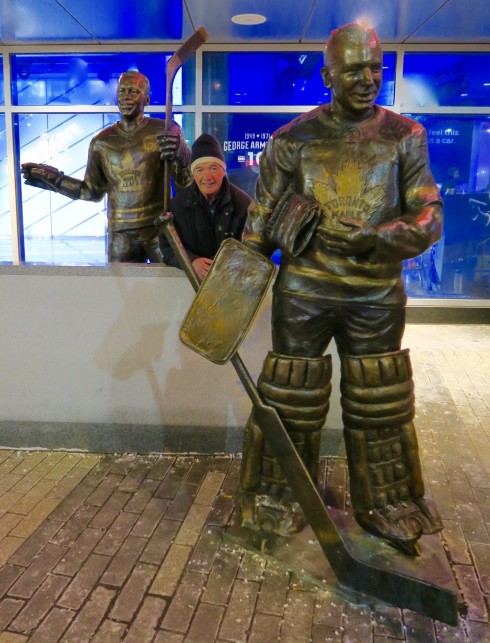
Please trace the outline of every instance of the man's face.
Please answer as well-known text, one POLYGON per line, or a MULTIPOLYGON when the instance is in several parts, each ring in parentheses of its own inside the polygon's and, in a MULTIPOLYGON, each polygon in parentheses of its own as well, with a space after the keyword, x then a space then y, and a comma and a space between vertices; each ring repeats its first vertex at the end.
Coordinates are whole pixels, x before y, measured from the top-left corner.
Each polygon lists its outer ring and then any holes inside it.
POLYGON ((329 66, 322 68, 322 75, 326 86, 331 86, 333 109, 343 117, 357 120, 361 120, 369 116, 380 89, 382 77, 382 52, 378 41, 374 36, 366 37, 369 32, 360 32, 340 37, 333 47, 329 57, 329 66))
POLYGON ((126 77, 122 76, 118 85, 118 92, 117 96, 119 109, 123 118, 130 120, 136 118, 144 112, 144 107, 149 103, 149 98, 146 84, 143 78, 136 76, 130 76, 126 77))
POLYGON ((225 175, 225 171, 219 163, 215 162, 203 162, 196 165, 193 170, 193 177, 199 190, 208 200, 212 200, 218 193, 221 187, 225 175))

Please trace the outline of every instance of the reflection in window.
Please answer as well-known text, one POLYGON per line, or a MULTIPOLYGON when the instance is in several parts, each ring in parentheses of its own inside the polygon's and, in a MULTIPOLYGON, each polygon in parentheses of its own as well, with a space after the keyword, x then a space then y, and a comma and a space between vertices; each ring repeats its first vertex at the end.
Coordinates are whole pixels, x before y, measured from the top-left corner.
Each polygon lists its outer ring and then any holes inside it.
MULTIPOLYGON (((75 201, 56 193, 22 184, 22 202, 26 261, 59 264, 95 264, 106 263, 106 199, 96 203, 85 201, 75 201)), ((89 143, 93 136, 105 127, 117 121, 120 115, 115 114, 16 114, 15 120, 20 146, 20 162, 41 162, 57 167, 67 175, 80 179, 84 178, 89 143)), ((194 141, 194 114, 179 115, 174 117, 183 127, 185 140, 194 141)))
POLYGON ((462 116, 408 115, 423 124, 427 129, 432 172, 443 196, 444 210, 444 233, 442 238, 434 247, 416 259, 405 262, 405 281, 409 296, 421 296, 490 298, 490 116, 462 116))
MULTIPOLYGON (((24 106, 35 105, 113 105, 116 101, 116 88, 120 74, 125 71, 136 70, 145 74, 150 80, 152 104, 165 104, 165 70, 170 54, 138 53, 83 54, 38 56, 34 55, 15 55, 11 56, 12 82, 12 100, 14 105, 24 106)), ((181 69, 176 76, 173 87, 173 101, 174 105, 191 104, 195 102, 194 56, 181 69)))
POLYGON ((408 86, 407 100, 414 100, 413 107, 450 106, 490 106, 490 80, 488 71, 490 67, 490 53, 406 53, 404 57, 403 79, 408 86))
POLYGON ((12 242, 10 212, 10 203, 8 177, 7 162, 7 153, 5 123, 5 114, 0 114, 0 262, 12 262, 12 242))
MULTIPOLYGON (((208 52, 203 54, 203 103, 207 105, 314 105, 330 102, 330 91, 324 86, 320 71, 323 65, 323 52, 302 52, 222 53, 208 52)), ((383 85, 377 103, 389 106, 394 105, 396 54, 392 52, 383 54, 383 85)))

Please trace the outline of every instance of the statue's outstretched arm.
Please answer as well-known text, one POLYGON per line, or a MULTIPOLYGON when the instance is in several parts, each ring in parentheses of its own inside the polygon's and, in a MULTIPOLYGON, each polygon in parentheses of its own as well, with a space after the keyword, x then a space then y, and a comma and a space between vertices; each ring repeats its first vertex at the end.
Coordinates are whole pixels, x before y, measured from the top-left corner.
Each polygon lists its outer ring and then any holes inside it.
POLYGON ((72 199, 79 199, 83 182, 70 176, 66 176, 63 172, 52 166, 44 164, 27 162, 21 165, 21 171, 25 180, 25 184, 44 189, 50 190, 64 195, 72 199))

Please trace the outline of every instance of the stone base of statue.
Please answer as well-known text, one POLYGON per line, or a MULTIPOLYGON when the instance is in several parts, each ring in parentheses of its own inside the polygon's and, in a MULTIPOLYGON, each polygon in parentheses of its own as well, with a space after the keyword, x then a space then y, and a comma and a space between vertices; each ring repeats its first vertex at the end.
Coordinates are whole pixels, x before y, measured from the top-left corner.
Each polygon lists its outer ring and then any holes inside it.
POLYGON ((404 554, 385 541, 368 533, 359 526, 350 511, 329 507, 329 513, 352 559, 358 561, 368 573, 363 583, 365 594, 345 584, 346 573, 342 584, 334 572, 311 527, 307 525, 301 532, 287 538, 242 527, 237 519, 225 530, 224 537, 227 541, 272 560, 302 579, 349 602, 372 606, 390 604, 417 612, 450 625, 457 625, 459 612, 464 612, 464 607, 460 602, 460 595, 439 534, 423 536, 420 540, 420 555, 415 557, 404 554), (369 594, 369 569, 372 569, 372 579, 375 585, 386 572, 386 596, 390 598, 383 602, 369 594))

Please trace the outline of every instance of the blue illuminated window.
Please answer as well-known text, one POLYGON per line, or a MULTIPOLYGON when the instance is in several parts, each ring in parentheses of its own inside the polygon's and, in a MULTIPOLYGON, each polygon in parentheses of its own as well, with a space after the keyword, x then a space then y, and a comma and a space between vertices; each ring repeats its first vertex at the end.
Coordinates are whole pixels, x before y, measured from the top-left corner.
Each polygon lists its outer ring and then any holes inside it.
MULTIPOLYGON (((324 86, 320 71, 323 65, 323 52, 303 52, 221 53, 209 52, 203 54, 203 104, 208 105, 312 105, 330 102, 330 91, 324 86)), ((388 52, 383 55, 383 85, 377 103, 389 106, 394 104, 396 53, 388 52)))
POLYGON ((444 231, 442 240, 420 257, 405 262, 404 276, 408 294, 412 296, 423 296, 482 298, 490 298, 490 115, 407 115, 422 123, 427 129, 429 152, 432 172, 443 196, 444 216, 444 231))
POLYGON ((227 114, 203 113, 203 131, 214 135, 220 142, 224 151, 228 175, 231 181, 253 197, 256 180, 258 176, 260 155, 271 134, 278 128, 293 119, 298 114, 259 114, 255 113, 227 114))
POLYGON ((404 57, 403 77, 408 85, 409 93, 414 101, 414 106, 422 107, 439 106, 490 106, 490 53, 406 53, 404 57))
MULTIPOLYGON (((105 54, 79 54, 38 56, 34 55, 11 55, 12 83, 12 100, 14 105, 24 106, 31 105, 113 105, 116 101, 116 89, 119 76, 123 71, 136 70, 146 75, 150 80, 152 104, 165 105, 165 70, 170 54, 160 53, 109 53, 105 54)), ((174 105, 191 104, 195 102, 195 89, 194 58, 193 56, 176 76, 173 88, 173 101, 174 105)))

